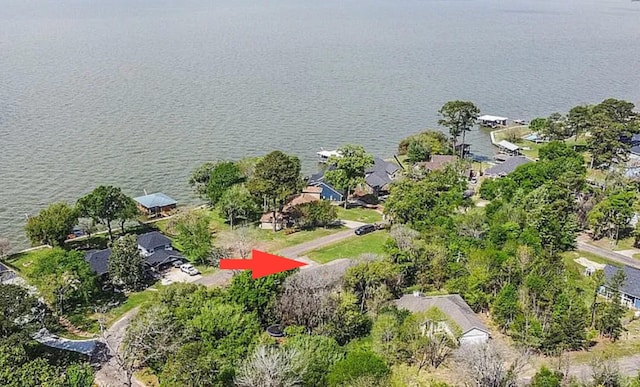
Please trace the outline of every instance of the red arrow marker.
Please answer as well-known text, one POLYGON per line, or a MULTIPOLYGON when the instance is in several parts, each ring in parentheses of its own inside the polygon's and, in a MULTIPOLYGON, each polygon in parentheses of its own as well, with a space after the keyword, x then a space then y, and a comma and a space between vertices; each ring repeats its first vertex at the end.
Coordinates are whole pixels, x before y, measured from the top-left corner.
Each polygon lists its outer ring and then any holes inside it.
POLYGON ((252 270, 252 278, 255 279, 285 271, 290 270, 307 265, 306 263, 290 259, 256 250, 252 250, 252 259, 224 259, 220 260, 220 269, 227 270, 252 270))

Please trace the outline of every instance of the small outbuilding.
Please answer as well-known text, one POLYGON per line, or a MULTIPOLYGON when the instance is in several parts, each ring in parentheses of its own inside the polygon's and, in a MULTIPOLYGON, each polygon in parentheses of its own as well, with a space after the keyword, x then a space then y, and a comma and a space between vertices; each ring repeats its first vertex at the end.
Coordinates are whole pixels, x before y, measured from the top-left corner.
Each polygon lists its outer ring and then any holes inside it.
POLYGON ((507 126, 508 117, 504 117, 489 115, 484 115, 477 118, 478 122, 480 126, 489 127, 494 128, 498 126, 507 126))
POLYGON ((177 201, 163 193, 155 193, 137 197, 134 198, 140 211, 149 216, 166 216, 177 207, 177 201))

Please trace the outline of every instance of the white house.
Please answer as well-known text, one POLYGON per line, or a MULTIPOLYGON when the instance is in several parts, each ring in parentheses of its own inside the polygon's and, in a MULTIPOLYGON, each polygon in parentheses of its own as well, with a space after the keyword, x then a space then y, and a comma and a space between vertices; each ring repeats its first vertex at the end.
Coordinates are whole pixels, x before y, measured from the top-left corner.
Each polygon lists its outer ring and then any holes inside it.
MULTIPOLYGON (((467 303, 457 294, 438 296, 422 296, 417 292, 412 295, 405 295, 399 299, 395 300, 395 304, 398 308, 407 310, 413 313, 417 313, 424 312, 433 308, 437 308, 446 315, 460 328, 461 334, 457 338, 460 346, 486 343, 490 337, 490 332, 471 309, 467 303)), ((457 329, 442 322, 436 322, 427 328, 431 331, 443 331, 456 338, 453 332, 457 329)))

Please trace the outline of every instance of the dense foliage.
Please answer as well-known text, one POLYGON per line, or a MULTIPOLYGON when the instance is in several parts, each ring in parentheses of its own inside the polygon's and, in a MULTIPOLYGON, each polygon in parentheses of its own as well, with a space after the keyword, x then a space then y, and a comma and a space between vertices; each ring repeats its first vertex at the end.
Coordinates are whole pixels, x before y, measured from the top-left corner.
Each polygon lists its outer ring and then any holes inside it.
POLYGON ((55 247, 44 256, 33 263, 25 272, 31 283, 37 287, 49 304, 53 306, 58 313, 63 315, 76 308, 92 304, 93 299, 100 293, 99 280, 86 261, 82 252, 74 251, 66 251, 55 247))
POLYGON ((78 211, 74 208, 65 203, 54 203, 39 212, 38 216, 33 216, 28 218, 25 230, 28 238, 33 245, 46 244, 52 246, 62 246, 67 237, 78 220, 78 211))
POLYGON ((336 221, 337 219, 337 210, 329 201, 315 201, 312 202, 300 204, 294 207, 290 212, 290 216, 294 219, 296 226, 305 229, 310 229, 318 227, 324 227, 336 221))
POLYGON ((363 183, 365 178, 365 173, 368 167, 372 166, 374 162, 373 156, 367 153, 363 147, 359 145, 348 144, 338 148, 339 156, 332 156, 327 163, 334 167, 326 171, 324 176, 327 182, 328 182, 338 189, 347 191, 347 199, 354 188, 359 184, 363 183))
POLYGON ((146 264, 138 249, 138 244, 136 235, 129 234, 121 237, 113 243, 112 251, 108 261, 108 268, 109 276, 112 282, 130 290, 138 290, 142 288, 144 284, 146 264))
POLYGON ((77 207, 80 215, 91 219, 106 226, 109 234, 110 240, 113 240, 112 225, 112 221, 120 221, 124 233, 124 223, 128 220, 134 219, 138 214, 135 202, 131 198, 124 194, 119 187, 109 186, 99 186, 90 193, 79 199, 77 203, 77 207))
POLYGON ((93 370, 79 359, 75 359, 65 352, 46 348, 31 339, 31 335, 43 326, 51 327, 52 321, 46 307, 40 303, 24 289, 18 286, 0 284, 0 308, 3 312, 0 316, 0 385, 10 387, 37 386, 64 387, 90 387, 93 382, 93 370))

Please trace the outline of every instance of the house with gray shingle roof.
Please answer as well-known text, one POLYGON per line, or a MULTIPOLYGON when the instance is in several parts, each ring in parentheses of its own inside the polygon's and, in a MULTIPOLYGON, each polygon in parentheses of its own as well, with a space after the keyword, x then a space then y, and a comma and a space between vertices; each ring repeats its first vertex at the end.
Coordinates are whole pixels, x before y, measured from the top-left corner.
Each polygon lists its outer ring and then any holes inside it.
POLYGON ((502 177, 512 173, 517 167, 526 164, 532 161, 523 156, 513 156, 508 158, 503 162, 491 167, 484 171, 484 175, 490 177, 502 177))
POLYGON ((91 268, 98 276, 102 276, 108 273, 108 259, 111 254, 111 249, 105 249, 101 250, 93 250, 86 252, 85 259, 89 264, 91 268))
POLYGON ((423 296, 418 292, 411 295, 406 295, 395 301, 395 305, 400 309, 404 309, 414 313, 426 312, 434 307, 449 317, 457 327, 449 326, 444 329, 452 335, 459 327, 460 333, 458 340, 460 345, 479 344, 487 342, 490 336, 490 332, 487 328, 464 300, 457 294, 437 296, 423 296))
MULTIPOLYGON (((176 260, 183 261, 187 260, 177 251, 173 250, 171 240, 161 233, 156 231, 147 233, 137 236, 138 250, 149 268, 156 269, 161 268, 176 260)), ((88 251, 85 255, 85 259, 89 264, 92 270, 100 276, 108 275, 108 262, 112 252, 111 248, 110 249, 94 250, 88 251)))
POLYGON ((625 275, 625 280, 619 290, 622 304, 634 309, 640 309, 640 270, 629 266, 618 267, 610 265, 605 265, 604 270, 605 283, 599 290, 600 294, 606 297, 610 297, 612 292, 609 285, 617 272, 621 270, 625 275))
POLYGON ((377 156, 373 158, 375 163, 365 170, 365 182, 371 189, 374 195, 378 195, 382 191, 387 191, 390 183, 396 178, 396 173, 401 169, 398 165, 384 160, 377 156))

